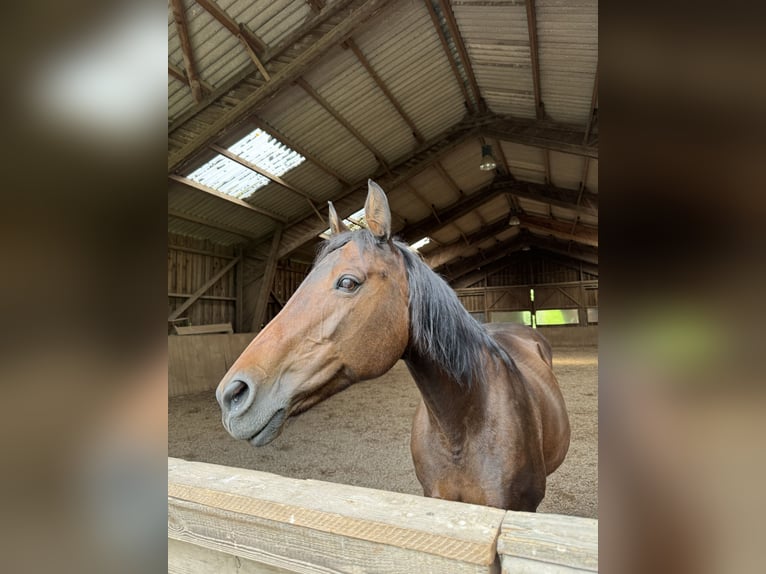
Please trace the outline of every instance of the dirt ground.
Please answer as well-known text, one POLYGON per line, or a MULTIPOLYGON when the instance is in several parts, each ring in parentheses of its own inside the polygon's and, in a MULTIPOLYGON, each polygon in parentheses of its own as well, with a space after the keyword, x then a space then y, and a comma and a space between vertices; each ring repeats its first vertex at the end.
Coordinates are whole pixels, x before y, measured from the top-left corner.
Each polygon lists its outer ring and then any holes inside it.
MULTIPOLYGON (((357 384, 327 400, 300 416, 289 420, 281 436, 265 447, 257 448, 231 438, 222 427, 219 410, 213 391, 169 399, 168 456, 258 470, 296 478, 309 478, 399 492, 422 495, 422 490, 414 472, 409 446, 411 420, 419 400, 419 393, 404 364, 400 360, 391 371, 377 379, 357 384)), ((549 477, 546 496, 537 511, 598 518, 598 401, 597 392, 598 358, 596 348, 559 348, 554 350, 554 369, 565 397, 572 429, 571 447, 563 465, 549 477)))

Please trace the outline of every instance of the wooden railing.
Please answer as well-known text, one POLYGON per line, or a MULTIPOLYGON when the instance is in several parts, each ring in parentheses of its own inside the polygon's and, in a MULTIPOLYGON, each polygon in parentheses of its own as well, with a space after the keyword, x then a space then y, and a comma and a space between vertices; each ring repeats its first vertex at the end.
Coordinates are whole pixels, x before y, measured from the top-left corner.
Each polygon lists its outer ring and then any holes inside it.
POLYGON ((268 572, 327 573, 331 572, 442 573, 567 573, 597 571, 597 520, 559 515, 525 513, 319 481, 293 479, 262 472, 168 458, 168 569, 170 573, 268 572))

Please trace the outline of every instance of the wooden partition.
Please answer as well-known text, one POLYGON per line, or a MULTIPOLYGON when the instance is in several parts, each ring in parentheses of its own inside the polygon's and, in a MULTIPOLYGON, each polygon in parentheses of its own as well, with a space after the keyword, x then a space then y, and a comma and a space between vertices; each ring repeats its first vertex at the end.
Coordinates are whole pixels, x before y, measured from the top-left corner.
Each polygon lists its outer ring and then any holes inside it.
POLYGON ((265 572, 327 573, 331 572, 442 573, 539 573, 597 571, 597 520, 556 515, 509 512, 487 507, 312 480, 298 480, 255 471, 168 458, 168 571, 172 573, 265 572))

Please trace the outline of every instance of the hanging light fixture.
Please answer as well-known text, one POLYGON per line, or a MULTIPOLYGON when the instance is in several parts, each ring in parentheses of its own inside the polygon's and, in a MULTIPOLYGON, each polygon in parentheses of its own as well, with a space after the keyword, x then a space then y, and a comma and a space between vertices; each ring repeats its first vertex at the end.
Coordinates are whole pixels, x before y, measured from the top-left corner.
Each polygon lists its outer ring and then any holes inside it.
POLYGON ((479 169, 483 171, 491 171, 495 169, 497 165, 495 160, 492 154, 492 149, 491 145, 482 145, 482 159, 480 164, 479 169))
POLYGON ((509 219, 508 224, 510 226, 519 226, 521 222, 518 216, 514 214, 513 213, 509 219))

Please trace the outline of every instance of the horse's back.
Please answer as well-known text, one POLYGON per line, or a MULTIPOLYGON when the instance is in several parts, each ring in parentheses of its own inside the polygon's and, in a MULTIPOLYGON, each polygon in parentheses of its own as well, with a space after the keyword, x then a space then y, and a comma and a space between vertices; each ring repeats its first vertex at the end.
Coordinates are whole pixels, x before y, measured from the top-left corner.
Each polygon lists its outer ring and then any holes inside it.
POLYGON ((551 473, 561 464, 568 449, 570 437, 570 429, 568 416, 562 394, 552 368, 552 349, 546 338, 537 330, 523 325, 512 323, 492 323, 485 326, 490 335, 507 351, 514 361, 529 387, 540 414, 543 433, 543 445, 547 474, 551 473))

